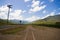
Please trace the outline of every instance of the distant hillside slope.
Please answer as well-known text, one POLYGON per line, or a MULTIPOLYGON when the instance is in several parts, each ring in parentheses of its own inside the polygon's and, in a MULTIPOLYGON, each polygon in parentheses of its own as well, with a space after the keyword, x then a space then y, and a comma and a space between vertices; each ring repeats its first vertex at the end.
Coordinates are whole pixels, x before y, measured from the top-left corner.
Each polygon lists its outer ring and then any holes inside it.
POLYGON ((33 24, 55 24, 56 22, 60 22, 60 15, 56 15, 54 16, 50 16, 44 19, 40 20, 38 20, 31 23, 33 24))
POLYGON ((56 22, 60 22, 60 15, 56 15, 54 16, 50 16, 42 20, 51 21, 54 22, 52 21, 56 22))
POLYGON ((15 24, 27 24, 30 22, 22 20, 15 20, 17 19, 13 20, 11 20, 9 21, 15 24), (19 22, 21 21, 21 23, 19 22))
MULTIPOLYGON (((26 24, 30 23, 27 21, 19 20, 9 20, 8 24, 26 24), (21 21, 21 23, 19 22, 21 21)), ((7 20, 1 19, 0 20, 0 25, 7 24, 7 20)))
MULTIPOLYGON (((0 20, 0 25, 2 25, 7 24, 7 20, 1 19, 0 20)), ((14 24, 12 22, 8 22, 8 24, 14 24)))

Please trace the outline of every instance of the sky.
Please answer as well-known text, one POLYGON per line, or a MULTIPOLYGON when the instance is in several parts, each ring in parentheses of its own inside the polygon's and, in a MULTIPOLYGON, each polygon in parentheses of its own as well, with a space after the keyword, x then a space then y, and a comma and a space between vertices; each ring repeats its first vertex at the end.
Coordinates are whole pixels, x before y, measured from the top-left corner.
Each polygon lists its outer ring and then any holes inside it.
POLYGON ((43 19, 49 16, 60 15, 60 0, 0 0, 0 19, 7 19, 8 12, 8 8, 7 5, 12 5, 12 9, 11 7, 9 15, 9 20, 23 20, 31 22, 34 21, 41 19, 43 19))

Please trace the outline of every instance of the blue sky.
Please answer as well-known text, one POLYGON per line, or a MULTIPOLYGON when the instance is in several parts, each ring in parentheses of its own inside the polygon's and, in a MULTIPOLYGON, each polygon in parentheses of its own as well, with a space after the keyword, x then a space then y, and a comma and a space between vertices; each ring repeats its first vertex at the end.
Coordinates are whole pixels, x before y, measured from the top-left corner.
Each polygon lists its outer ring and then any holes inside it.
POLYGON ((46 18, 46 17, 50 16, 59 15, 60 13, 60 0, 0 0, 0 18, 5 19, 7 19, 7 15, 8 9, 7 5, 12 5, 12 7, 10 11, 10 19, 9 17, 10 20, 15 19, 22 20, 31 21, 29 22, 33 21, 46 18))

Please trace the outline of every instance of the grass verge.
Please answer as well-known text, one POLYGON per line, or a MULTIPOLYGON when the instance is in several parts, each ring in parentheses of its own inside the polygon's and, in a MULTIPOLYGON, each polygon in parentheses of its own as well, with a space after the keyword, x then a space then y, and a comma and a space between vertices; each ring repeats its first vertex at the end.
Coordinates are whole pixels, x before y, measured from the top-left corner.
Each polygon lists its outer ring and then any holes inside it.
POLYGON ((58 28, 60 28, 60 24, 33 24, 31 25, 35 27, 36 26, 42 26, 45 27, 43 26, 47 27, 58 28))
POLYGON ((25 29, 26 29, 26 26, 24 25, 17 27, 18 25, 14 28, 11 28, 0 30, 0 33, 3 34, 16 34, 16 33, 25 29))

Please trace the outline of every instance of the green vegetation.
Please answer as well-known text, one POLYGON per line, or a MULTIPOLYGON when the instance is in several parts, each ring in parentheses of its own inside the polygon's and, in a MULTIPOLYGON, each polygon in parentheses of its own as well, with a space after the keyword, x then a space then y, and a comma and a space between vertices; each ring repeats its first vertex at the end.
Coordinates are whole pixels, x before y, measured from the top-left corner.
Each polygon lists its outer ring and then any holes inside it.
MULTIPOLYGON (((7 25, 7 21, 7 20, 0 19, 0 25, 7 25)), ((15 23, 9 22, 8 23, 9 24, 13 24, 15 23)))
POLYGON ((44 19, 35 21, 30 24, 32 24, 36 26, 37 25, 38 26, 42 26, 53 27, 60 28, 60 15, 54 15, 56 16, 51 16, 44 19))
POLYGON ((18 25, 14 25, 17 26, 15 28, 11 28, 0 30, 0 33, 3 34, 16 34, 16 33, 25 29, 26 29, 26 25, 21 25, 23 26, 18 25))

